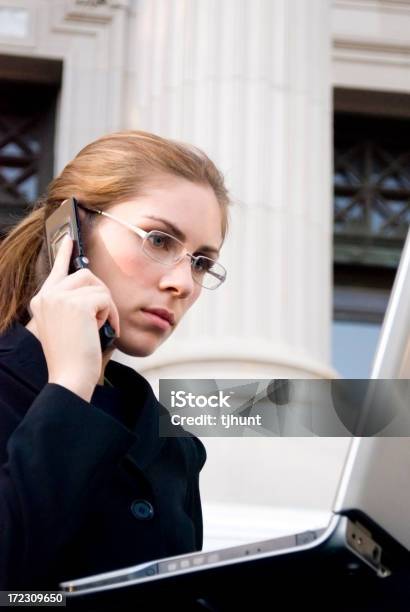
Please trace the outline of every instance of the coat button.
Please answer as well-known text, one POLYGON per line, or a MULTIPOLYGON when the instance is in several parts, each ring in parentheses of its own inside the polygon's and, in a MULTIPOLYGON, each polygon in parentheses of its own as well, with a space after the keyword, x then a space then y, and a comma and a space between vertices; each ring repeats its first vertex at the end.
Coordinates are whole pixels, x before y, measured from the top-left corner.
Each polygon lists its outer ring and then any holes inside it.
POLYGON ((146 500, 134 500, 131 505, 131 511, 135 518, 142 520, 147 520, 151 519, 154 515, 154 510, 152 504, 146 500))

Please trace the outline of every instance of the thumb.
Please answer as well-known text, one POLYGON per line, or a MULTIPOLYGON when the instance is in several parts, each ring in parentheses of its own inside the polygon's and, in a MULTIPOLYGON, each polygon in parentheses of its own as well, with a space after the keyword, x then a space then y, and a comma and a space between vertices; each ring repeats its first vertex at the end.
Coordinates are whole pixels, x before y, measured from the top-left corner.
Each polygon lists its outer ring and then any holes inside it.
POLYGON ((62 239, 60 239, 56 257, 51 271, 44 284, 51 285, 67 276, 69 268, 73 245, 73 241, 70 235, 67 232, 62 239))

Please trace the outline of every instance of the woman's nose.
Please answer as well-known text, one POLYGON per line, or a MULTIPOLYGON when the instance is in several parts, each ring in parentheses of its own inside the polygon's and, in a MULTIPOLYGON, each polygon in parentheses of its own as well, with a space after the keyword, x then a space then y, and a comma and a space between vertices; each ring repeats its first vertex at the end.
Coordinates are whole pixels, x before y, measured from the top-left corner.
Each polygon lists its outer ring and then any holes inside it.
POLYGON ((181 297, 186 297, 191 294, 194 289, 195 283, 192 276, 191 260, 185 256, 182 260, 169 267, 163 269, 164 271, 161 277, 160 284, 160 289, 167 289, 171 288, 177 291, 181 297))

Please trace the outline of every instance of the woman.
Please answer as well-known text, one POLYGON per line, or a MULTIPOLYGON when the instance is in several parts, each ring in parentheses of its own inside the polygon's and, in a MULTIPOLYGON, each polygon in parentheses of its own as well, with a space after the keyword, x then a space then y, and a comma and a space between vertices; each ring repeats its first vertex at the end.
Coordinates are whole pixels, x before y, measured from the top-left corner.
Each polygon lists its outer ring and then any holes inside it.
POLYGON ((157 401, 148 382, 133 369, 109 360, 115 347, 132 356, 147 356, 168 338, 205 287, 213 289, 224 281, 225 270, 216 260, 227 230, 229 199, 220 173, 206 156, 197 149, 143 132, 133 131, 108 135, 86 146, 51 184, 32 212, 12 229, 0 247, 0 589, 57 589, 59 582, 164 557, 202 549, 202 516, 198 480, 207 453, 196 437, 159 437, 159 417, 168 414, 157 401), (65 200, 73 196, 78 200, 83 241, 91 268, 67 275, 73 243, 70 237, 64 238, 50 272, 44 235, 44 221, 65 200), (116 332, 115 344, 102 354, 98 331, 107 319, 116 332))

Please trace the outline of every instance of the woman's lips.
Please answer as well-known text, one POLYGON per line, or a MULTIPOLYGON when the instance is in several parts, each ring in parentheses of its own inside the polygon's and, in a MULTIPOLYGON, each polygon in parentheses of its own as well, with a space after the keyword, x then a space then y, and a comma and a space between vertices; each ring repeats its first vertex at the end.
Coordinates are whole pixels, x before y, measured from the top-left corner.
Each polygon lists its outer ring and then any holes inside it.
POLYGON ((163 330, 168 330, 171 326, 170 322, 163 318, 153 313, 147 311, 141 310, 142 313, 146 319, 148 321, 152 324, 159 328, 163 330))

